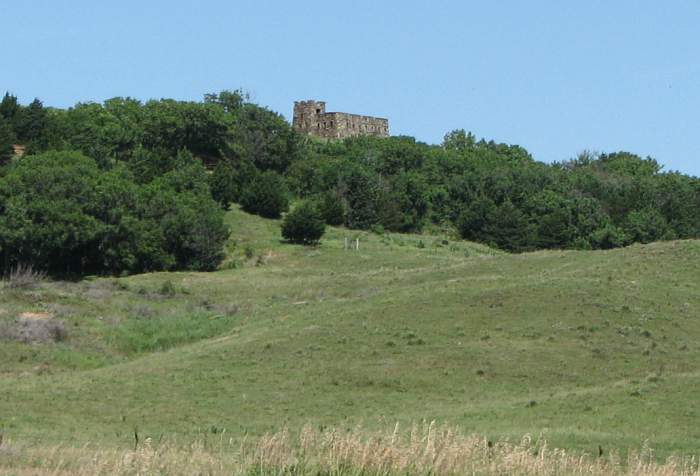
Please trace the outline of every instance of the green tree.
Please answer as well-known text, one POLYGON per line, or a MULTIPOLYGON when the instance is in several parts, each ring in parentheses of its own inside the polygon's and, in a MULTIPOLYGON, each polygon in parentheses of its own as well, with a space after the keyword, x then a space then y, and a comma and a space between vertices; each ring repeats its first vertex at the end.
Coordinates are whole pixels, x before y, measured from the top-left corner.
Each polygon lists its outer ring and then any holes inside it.
POLYGON ((464 152, 474 148, 476 144, 476 138, 471 132, 467 133, 464 129, 460 129, 449 132, 445 135, 443 140, 442 147, 448 150, 454 150, 460 152, 464 152))
POLYGON ((398 224, 386 228, 400 232, 419 231, 422 227, 429 210, 428 193, 428 188, 422 176, 415 172, 401 172, 390 179, 390 186, 391 190, 387 197, 394 203, 398 210, 398 224))
POLYGON ((19 141, 22 143, 33 143, 40 141, 47 123, 47 113, 43 106, 43 104, 40 100, 35 98, 23 111, 20 119, 16 120, 15 130, 19 141))
POLYGON ((22 263, 53 271, 82 272, 86 265, 85 261, 86 251, 95 245, 101 229, 100 222, 90 212, 98 197, 97 186, 99 171, 94 161, 75 153, 50 153, 44 155, 27 157, 14 163, 0 183, 0 201, 2 208, 0 215, 0 248, 3 252, 5 265, 22 263))
POLYGON ((270 170, 282 173, 296 160, 300 159, 302 155, 303 145, 302 139, 282 116, 267 109, 254 104, 245 103, 236 111, 234 123, 230 130, 231 137, 230 142, 238 144, 243 158, 252 161, 258 169, 263 171, 270 170))
POLYGON ((240 111, 245 103, 249 101, 249 95, 242 90, 239 89, 234 91, 226 90, 216 93, 205 94, 204 99, 205 103, 216 104, 222 107, 227 114, 235 114, 240 111))
POLYGON ((215 268, 223 257, 223 246, 228 236, 222 212, 212 199, 204 177, 196 178, 196 169, 179 169, 163 175, 145 186, 135 183, 129 170, 118 164, 107 171, 100 169, 96 161, 77 152, 54 152, 26 157, 10 165, 0 181, 0 252, 4 268, 21 263, 59 273, 107 272, 111 273, 176 269, 210 270, 215 268))
POLYGON ((13 122, 15 118, 20 111, 21 107, 19 104, 16 96, 12 95, 7 91, 0 102, 0 116, 10 122, 14 126, 13 122))
POLYGON ((325 231, 325 224, 322 215, 313 203, 308 201, 302 203, 285 215, 281 228, 282 237, 291 242, 308 245, 317 243, 323 235, 325 231))
POLYGON ((341 197, 334 189, 321 194, 316 203, 316 206, 321 216, 326 224, 334 226, 342 225, 345 221, 345 207, 341 197))
POLYGON ((625 233, 632 242, 648 243, 670 237, 675 238, 675 234, 669 228, 667 221, 660 211, 653 208, 647 207, 646 209, 631 212, 627 217, 623 228, 625 233))
POLYGON ((165 269, 187 269, 205 271, 214 270, 224 257, 223 246, 229 235, 229 231, 223 221, 224 213, 208 195, 185 191, 179 192, 171 187, 171 182, 166 175, 145 186, 139 202, 139 211, 143 219, 159 230, 163 240, 162 247, 169 264, 165 269))
POLYGON ((275 172, 271 171, 267 171, 257 175, 246 188, 243 193, 241 199, 241 204, 244 210, 267 218, 279 218, 288 208, 288 192, 284 178, 275 172))
POLYGON ((145 104, 143 112, 143 145, 147 148, 164 150, 174 154, 185 148, 197 156, 210 160, 219 159, 221 150, 225 147, 228 138, 231 119, 218 104, 208 103, 183 102, 167 99, 156 101, 150 101, 145 104))
POLYGON ((534 231, 531 223, 526 215, 510 201, 507 201, 496 208, 495 213, 489 219, 483 231, 486 242, 494 244, 500 248, 510 251, 519 252, 528 251, 535 248, 533 235, 534 231))
POLYGON ((472 202, 467 204, 457 220, 456 224, 460 234, 464 239, 475 241, 488 241, 485 231, 490 222, 491 218, 495 213, 497 206, 489 197, 481 196, 472 202))
POLYGON ((602 228, 595 231, 590 236, 589 241, 594 249, 611 249, 626 246, 629 242, 629 238, 622 229, 612 224, 608 224, 602 228))
POLYGON ((13 145, 15 142, 15 135, 10 123, 6 120, 0 117, 0 165, 7 163, 13 157, 14 153, 13 145))
POLYGON ((174 164, 168 151, 153 149, 149 149, 139 146, 131 152, 131 157, 127 164, 128 167, 132 172, 136 181, 142 184, 148 183, 152 181, 157 177, 172 170, 174 164))
POLYGON ((226 209, 234 202, 241 202, 245 189, 256 179, 258 172, 254 165, 249 161, 242 159, 222 159, 216 166, 209 179, 212 196, 216 202, 226 209))
POLYGON ((345 173, 341 179, 339 190, 347 206, 346 215, 346 223, 350 228, 367 229, 373 225, 378 223, 379 218, 378 211, 378 206, 380 198, 380 188, 378 178, 372 173, 366 169, 355 166, 345 173))

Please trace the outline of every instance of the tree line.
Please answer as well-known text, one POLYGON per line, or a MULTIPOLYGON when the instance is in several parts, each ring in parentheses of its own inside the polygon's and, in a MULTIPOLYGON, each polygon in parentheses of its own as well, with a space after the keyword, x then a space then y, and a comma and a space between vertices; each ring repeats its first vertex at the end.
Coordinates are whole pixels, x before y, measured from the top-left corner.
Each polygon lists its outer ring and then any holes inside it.
POLYGON ((383 232, 447 231, 515 253, 546 248, 575 249, 605 249, 660 240, 700 237, 700 180, 677 172, 664 172, 656 161, 626 152, 599 154, 584 152, 573 159, 553 164, 538 163, 523 147, 481 140, 461 129, 448 133, 441 144, 429 145, 405 136, 384 138, 360 137, 331 142, 297 135, 281 115, 252 102, 239 90, 206 95, 201 102, 165 99, 143 102, 129 98, 114 98, 101 103, 79 103, 67 109, 45 107, 38 98, 24 107, 8 92, 0 103, 0 263, 6 270, 21 263, 56 272, 133 272, 176 269, 214 270, 221 260, 228 233, 223 213, 234 201, 250 212, 277 219, 295 203, 298 210, 285 225, 291 242, 316 242, 324 224, 383 232), (24 158, 13 157, 13 143, 26 146, 24 158))

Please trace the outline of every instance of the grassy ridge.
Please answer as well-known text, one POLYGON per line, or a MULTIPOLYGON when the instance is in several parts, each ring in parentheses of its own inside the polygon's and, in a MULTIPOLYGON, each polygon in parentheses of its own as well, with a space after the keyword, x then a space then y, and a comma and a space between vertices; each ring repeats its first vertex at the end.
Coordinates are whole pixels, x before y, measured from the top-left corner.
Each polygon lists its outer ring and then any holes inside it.
POLYGON ((355 232, 332 230, 318 250, 280 244, 277 223, 231 211, 233 233, 227 269, 214 273, 160 273, 116 279, 97 279, 76 283, 46 283, 36 290, 2 292, 2 320, 30 310, 47 310, 66 322, 71 335, 65 343, 37 344, 1 343, 0 424, 11 438, 27 441, 128 443, 136 426, 142 435, 189 438, 226 429, 229 435, 256 434, 302 424, 381 427, 386 422, 434 419, 494 438, 518 438, 527 433, 544 436, 553 445, 579 449, 639 447, 645 439, 662 455, 672 451, 694 453, 700 445, 696 396, 700 388, 699 358, 700 313, 700 241, 684 241, 638 246, 607 252, 543 252, 505 256, 478 245, 434 237, 398 235, 361 235, 359 251, 343 251, 344 237, 355 238, 355 232))

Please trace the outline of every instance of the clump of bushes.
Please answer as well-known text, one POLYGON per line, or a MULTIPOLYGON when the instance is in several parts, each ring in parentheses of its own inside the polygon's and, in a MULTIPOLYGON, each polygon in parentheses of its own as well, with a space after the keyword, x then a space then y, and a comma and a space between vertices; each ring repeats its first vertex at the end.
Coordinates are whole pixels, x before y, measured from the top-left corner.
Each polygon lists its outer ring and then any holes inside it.
POLYGON ((310 202, 303 202, 286 215, 283 221, 281 231, 284 238, 290 242, 309 245, 318 243, 325 231, 325 225, 324 220, 321 214, 314 204, 310 202))
POLYGON ((96 161, 77 152, 55 151, 26 157, 7 166, 0 178, 0 262, 9 267, 21 265, 54 273, 115 273, 181 269, 200 270, 214 270, 223 258, 223 247, 228 235, 221 210, 211 197, 203 167, 189 154, 178 154, 179 166, 147 183, 137 183, 130 171, 122 165, 115 165, 108 170, 101 169, 96 161))

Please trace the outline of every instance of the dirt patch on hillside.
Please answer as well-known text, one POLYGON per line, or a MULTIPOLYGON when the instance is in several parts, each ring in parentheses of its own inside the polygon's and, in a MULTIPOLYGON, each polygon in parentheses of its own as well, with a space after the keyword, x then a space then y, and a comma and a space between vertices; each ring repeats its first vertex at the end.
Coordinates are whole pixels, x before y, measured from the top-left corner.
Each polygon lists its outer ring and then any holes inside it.
POLYGON ((45 312, 24 312, 18 315, 19 320, 39 321, 43 321, 53 319, 53 315, 49 313, 45 312))
POLYGON ((22 312, 15 319, 7 321, 0 322, 0 340, 7 340, 25 343, 36 343, 59 342, 66 340, 68 336, 66 328, 63 322, 54 318, 52 314, 45 312, 22 312))

